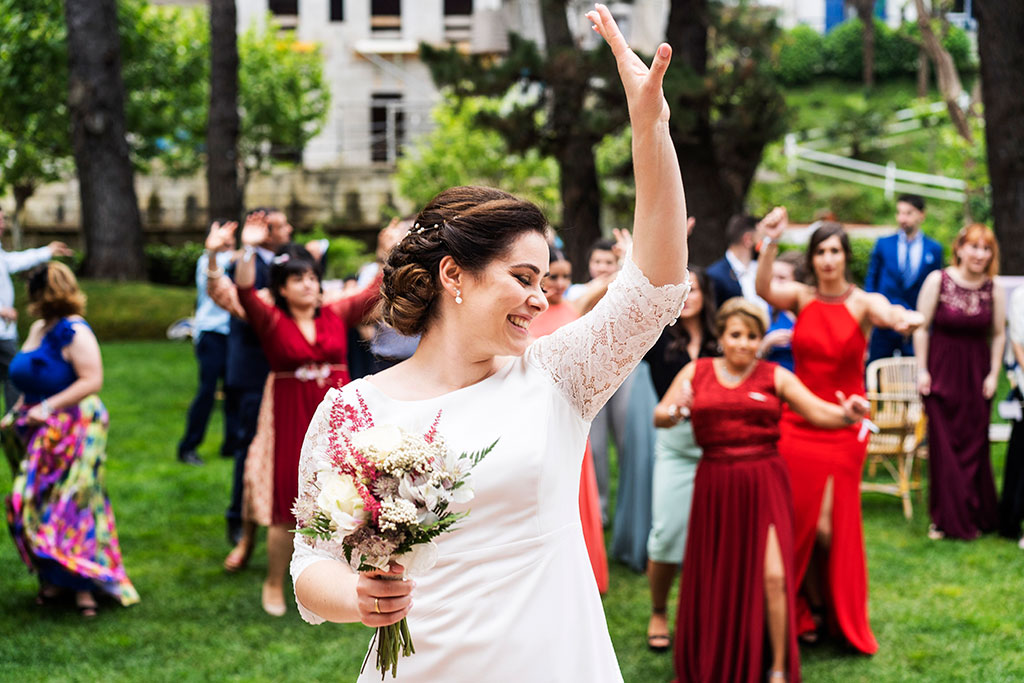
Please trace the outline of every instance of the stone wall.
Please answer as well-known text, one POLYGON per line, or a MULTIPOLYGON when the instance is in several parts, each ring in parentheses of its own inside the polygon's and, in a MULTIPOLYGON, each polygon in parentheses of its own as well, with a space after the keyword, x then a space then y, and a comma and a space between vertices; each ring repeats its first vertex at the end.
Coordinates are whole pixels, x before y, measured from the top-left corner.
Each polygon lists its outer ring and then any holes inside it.
MULTIPOLYGON (((297 231, 321 225, 331 234, 349 233, 360 235, 378 229, 385 215, 414 209, 399 201, 393 189, 391 166, 381 165, 353 168, 308 170, 299 168, 283 168, 253 177, 246 188, 245 207, 272 206, 284 210, 297 231)), ((196 176, 178 179, 155 176, 136 176, 135 186, 147 241, 171 244, 202 240, 207 230, 207 196, 205 176, 196 176)), ((27 203, 24 224, 24 247, 35 246, 60 238, 77 248, 81 247, 78 182, 73 180, 42 186, 27 203)), ((0 197, 0 204, 8 214, 13 213, 13 197, 0 197)), ((4 245, 10 247, 9 236, 4 235, 4 245)))

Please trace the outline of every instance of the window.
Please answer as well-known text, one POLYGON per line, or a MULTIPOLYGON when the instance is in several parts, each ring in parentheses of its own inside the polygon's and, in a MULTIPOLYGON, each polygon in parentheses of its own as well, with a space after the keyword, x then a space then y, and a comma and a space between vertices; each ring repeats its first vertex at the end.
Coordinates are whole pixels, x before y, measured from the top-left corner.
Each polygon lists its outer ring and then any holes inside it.
POLYGON ((298 16, 298 0, 269 0, 268 5, 270 12, 276 16, 298 16))
POLYGON ((329 7, 329 20, 332 22, 344 22, 344 0, 330 0, 329 7))
POLYGON ((473 4, 472 0, 445 0, 444 5, 444 12, 445 16, 462 15, 472 15, 473 11, 473 4))
POLYGON ((401 27, 401 0, 371 0, 371 31, 376 34, 384 33, 399 34, 401 27))
POLYGON ((405 120, 402 102, 402 95, 397 93, 377 93, 372 96, 371 105, 370 130, 371 160, 375 162, 386 162, 393 163, 401 153, 401 148, 404 142, 405 130, 405 120))

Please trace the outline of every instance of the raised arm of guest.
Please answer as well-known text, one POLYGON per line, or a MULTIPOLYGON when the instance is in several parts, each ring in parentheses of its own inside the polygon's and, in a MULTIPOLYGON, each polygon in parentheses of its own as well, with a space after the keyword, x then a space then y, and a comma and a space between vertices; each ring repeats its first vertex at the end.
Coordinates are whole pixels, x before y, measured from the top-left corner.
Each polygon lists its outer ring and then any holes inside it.
POLYGON ((762 249, 758 261, 755 282, 756 293, 776 310, 787 310, 798 313, 802 299, 813 295, 813 290, 808 285, 796 281, 786 282, 773 282, 773 264, 778 251, 778 241, 788 225, 788 215, 785 207, 775 207, 759 224, 759 231, 763 233, 762 249))
POLYGON ((855 395, 847 397, 840 391, 835 392, 839 404, 824 401, 812 392, 790 371, 780 366, 775 368, 775 380, 776 394, 796 412, 815 426, 828 429, 836 429, 851 425, 868 415, 869 404, 863 397, 855 395))
POLYGON ((227 222, 223 223, 213 222, 204 244, 207 256, 207 266, 205 282, 207 293, 216 304, 237 318, 246 320, 246 314, 239 301, 235 285, 225 273, 223 268, 216 259, 217 254, 231 250, 234 243, 234 234, 237 229, 237 222, 227 222))

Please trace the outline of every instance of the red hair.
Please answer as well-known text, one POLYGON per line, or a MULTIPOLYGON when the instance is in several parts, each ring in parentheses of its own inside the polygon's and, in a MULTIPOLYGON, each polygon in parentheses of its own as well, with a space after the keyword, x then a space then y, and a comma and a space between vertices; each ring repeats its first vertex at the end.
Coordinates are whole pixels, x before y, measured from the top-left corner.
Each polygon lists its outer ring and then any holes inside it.
POLYGON ((960 266, 960 261, 957 251, 964 245, 970 242, 980 241, 991 249, 992 257, 986 270, 986 274, 993 278, 998 274, 999 266, 999 247, 994 232, 986 225, 979 223, 973 223, 960 230, 953 244, 953 266, 960 266))

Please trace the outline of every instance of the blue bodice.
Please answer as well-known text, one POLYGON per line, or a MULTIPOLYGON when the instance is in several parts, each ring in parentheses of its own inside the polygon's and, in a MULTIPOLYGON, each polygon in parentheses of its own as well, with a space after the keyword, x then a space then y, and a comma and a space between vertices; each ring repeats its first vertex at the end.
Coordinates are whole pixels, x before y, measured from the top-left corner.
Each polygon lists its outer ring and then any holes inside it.
POLYGON ((36 403, 63 390, 72 384, 77 378, 74 368, 62 355, 62 350, 73 340, 76 324, 88 326, 84 321, 63 318, 44 336, 39 346, 29 351, 21 351, 13 358, 9 367, 9 378, 20 392, 24 393, 26 404, 36 403))

